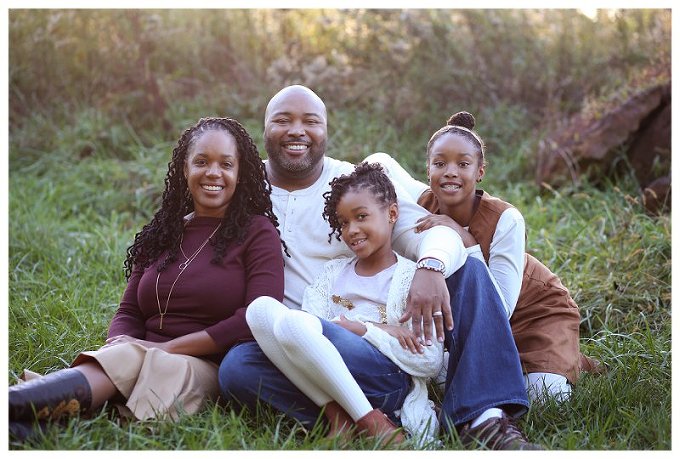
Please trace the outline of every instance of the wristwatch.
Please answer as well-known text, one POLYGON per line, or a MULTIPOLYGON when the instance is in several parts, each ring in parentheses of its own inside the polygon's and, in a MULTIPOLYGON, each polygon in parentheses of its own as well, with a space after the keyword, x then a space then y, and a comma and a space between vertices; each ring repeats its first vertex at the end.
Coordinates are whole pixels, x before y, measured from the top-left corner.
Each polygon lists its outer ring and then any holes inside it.
POLYGON ((439 272, 444 274, 445 270, 445 266, 444 263, 437 259, 433 258, 425 258, 417 262, 416 267, 418 269, 422 268, 425 269, 439 272))

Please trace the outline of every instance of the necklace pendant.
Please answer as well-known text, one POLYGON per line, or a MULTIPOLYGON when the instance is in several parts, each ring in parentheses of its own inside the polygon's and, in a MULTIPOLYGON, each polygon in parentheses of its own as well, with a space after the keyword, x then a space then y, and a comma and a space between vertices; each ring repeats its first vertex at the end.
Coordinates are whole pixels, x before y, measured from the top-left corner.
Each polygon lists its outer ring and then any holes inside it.
POLYGON ((162 314, 160 315, 159 330, 162 330, 163 319, 163 315, 162 314))

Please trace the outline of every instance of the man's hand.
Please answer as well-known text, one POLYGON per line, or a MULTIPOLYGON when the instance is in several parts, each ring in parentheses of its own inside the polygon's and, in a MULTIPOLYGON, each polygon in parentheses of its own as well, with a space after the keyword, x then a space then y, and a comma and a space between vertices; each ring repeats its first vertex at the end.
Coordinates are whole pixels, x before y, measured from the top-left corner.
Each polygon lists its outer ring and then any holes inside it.
POLYGON ((421 268, 416 270, 407 299, 407 309, 399 320, 402 324, 411 318, 413 333, 419 337, 424 336, 426 346, 432 344, 432 320, 434 316, 436 336, 440 342, 444 342, 444 325, 448 330, 452 330, 454 325, 450 307, 450 298, 444 276, 440 273, 435 271, 421 268))

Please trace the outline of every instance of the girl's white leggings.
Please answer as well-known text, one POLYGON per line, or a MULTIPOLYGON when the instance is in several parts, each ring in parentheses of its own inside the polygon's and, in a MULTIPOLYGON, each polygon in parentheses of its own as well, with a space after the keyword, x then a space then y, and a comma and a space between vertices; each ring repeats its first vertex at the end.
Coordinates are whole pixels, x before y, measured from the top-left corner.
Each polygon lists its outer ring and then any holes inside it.
POLYGON ((355 421, 361 418, 373 409, 360 387, 353 377, 335 346, 322 334, 322 325, 319 318, 306 312, 290 309, 272 297, 259 297, 247 307, 246 319, 253 335, 264 353, 285 376, 316 404, 321 407, 333 400, 340 404, 355 421))

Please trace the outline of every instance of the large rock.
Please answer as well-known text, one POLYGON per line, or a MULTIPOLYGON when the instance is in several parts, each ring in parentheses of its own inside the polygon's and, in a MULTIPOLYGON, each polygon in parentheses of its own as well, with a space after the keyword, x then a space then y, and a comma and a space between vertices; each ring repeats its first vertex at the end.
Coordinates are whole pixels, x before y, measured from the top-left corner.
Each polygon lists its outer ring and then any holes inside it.
POLYGON ((669 82, 651 87, 634 94, 624 102, 597 116, 581 114, 574 117, 539 144, 536 180, 539 185, 545 183, 556 188, 568 182, 579 183, 583 178, 595 183, 613 171, 624 156, 627 160, 643 190, 643 200, 650 211, 656 212, 670 207, 671 110, 671 86, 669 82))

